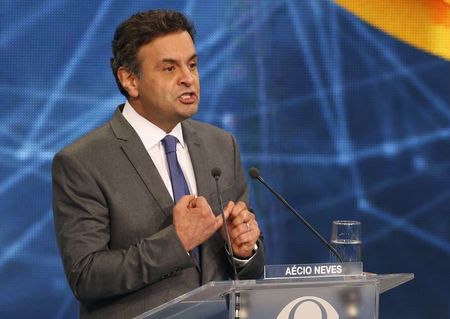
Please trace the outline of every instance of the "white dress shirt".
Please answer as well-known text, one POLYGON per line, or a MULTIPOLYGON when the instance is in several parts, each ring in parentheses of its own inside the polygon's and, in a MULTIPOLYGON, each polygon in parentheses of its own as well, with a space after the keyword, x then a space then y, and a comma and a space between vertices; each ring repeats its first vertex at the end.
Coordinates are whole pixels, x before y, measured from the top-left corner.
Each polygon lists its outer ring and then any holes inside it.
MULTIPOLYGON (((174 199, 169 169, 164 148, 161 141, 167 134, 166 132, 137 113, 127 100, 123 109, 122 114, 125 118, 138 134, 157 169, 172 199, 174 199)), ((186 180, 190 193, 197 196, 197 187, 192 163, 187 146, 184 141, 181 124, 179 122, 169 134, 174 136, 178 139, 177 148, 177 158, 186 180)), ((240 266, 242 266, 249 262, 253 257, 253 255, 250 259, 244 260, 234 257, 235 262, 240 266)), ((255 243, 255 252, 258 248, 255 243)))
MULTIPOLYGON (((172 188, 169 169, 164 148, 161 141, 167 134, 166 132, 137 113, 133 107, 126 101, 122 114, 138 134, 146 149, 157 169, 170 195, 174 198, 172 188)), ((175 136, 178 140, 176 150, 178 161, 186 180, 190 193, 190 194, 197 195, 197 187, 193 167, 187 146, 184 141, 181 124, 179 122, 169 134, 175 136)))

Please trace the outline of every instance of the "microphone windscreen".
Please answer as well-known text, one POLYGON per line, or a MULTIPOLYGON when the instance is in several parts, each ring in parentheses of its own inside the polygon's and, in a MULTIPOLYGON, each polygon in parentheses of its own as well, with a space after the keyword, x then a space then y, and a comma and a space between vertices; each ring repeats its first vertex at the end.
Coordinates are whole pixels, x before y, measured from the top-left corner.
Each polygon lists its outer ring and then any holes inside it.
POLYGON ((217 178, 221 176, 221 169, 217 167, 215 167, 211 169, 211 173, 212 177, 217 178))
POLYGON ((251 167, 249 170, 249 174, 253 179, 257 179, 260 175, 260 171, 256 168, 255 167, 251 167))

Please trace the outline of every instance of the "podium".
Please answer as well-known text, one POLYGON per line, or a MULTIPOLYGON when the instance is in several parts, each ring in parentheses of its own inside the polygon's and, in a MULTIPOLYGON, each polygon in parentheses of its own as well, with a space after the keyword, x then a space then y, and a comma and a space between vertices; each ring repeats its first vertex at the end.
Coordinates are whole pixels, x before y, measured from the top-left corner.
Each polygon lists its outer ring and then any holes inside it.
POLYGON ((378 318, 379 295, 414 278, 414 274, 394 274, 378 275, 365 273, 356 276, 317 277, 251 280, 211 282, 175 299, 142 314, 134 319, 165 319, 169 318, 198 319, 238 319, 262 319, 266 318, 287 319, 374 319, 378 318))

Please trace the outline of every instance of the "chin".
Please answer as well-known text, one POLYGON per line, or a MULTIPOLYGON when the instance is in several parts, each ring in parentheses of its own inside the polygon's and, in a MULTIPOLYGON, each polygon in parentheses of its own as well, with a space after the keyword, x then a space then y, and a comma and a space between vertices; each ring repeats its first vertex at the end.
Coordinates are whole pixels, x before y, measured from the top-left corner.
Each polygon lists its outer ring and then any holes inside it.
POLYGON ((191 117, 195 115, 197 113, 198 109, 198 105, 191 105, 189 106, 184 106, 188 108, 186 109, 184 109, 182 113, 182 116, 186 118, 186 119, 191 117))

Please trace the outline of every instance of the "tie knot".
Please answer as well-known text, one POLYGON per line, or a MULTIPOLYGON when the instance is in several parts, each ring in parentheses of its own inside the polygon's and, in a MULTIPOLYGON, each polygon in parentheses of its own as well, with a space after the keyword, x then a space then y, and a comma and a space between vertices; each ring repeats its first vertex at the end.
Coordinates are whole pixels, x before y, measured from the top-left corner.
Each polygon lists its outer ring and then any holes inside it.
POLYGON ((162 143, 164 147, 166 155, 167 154, 172 152, 176 152, 176 146, 178 142, 178 139, 175 137, 171 135, 167 135, 162 139, 162 143))

